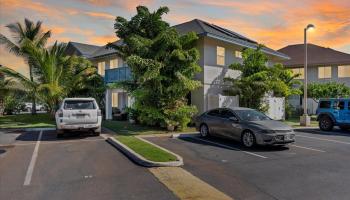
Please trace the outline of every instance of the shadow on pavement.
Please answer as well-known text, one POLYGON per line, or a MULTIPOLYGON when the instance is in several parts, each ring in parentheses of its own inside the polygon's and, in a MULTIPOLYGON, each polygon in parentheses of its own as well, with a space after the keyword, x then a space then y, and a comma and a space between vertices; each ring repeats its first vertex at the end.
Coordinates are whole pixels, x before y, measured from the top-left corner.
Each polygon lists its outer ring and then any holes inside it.
MULTIPOLYGON (((56 131, 44 131, 43 135, 42 136, 41 141, 56 141, 73 140, 77 140, 84 139, 88 137, 93 137, 91 132, 76 131, 74 132, 66 132, 62 138, 57 138, 57 134, 56 131)), ((27 132, 23 133, 16 138, 17 141, 37 141, 37 140, 39 136, 39 131, 29 131, 31 132, 27 132)))
POLYGON ((335 128, 331 131, 323 131, 318 128, 311 128, 313 129, 307 128, 309 129, 297 129, 296 132, 302 132, 306 133, 322 135, 335 136, 350 136, 350 130, 342 130, 338 128, 335 128))
POLYGON ((237 151, 242 151, 240 150, 247 151, 259 152, 280 151, 289 150, 289 146, 278 145, 258 146, 256 146, 252 148, 248 148, 244 147, 241 143, 233 140, 210 136, 210 137, 205 138, 195 137, 181 137, 178 139, 188 142, 205 145, 218 147, 220 148, 232 150, 237 151), (208 142, 203 141, 203 140, 207 140, 208 142), (218 144, 210 143, 214 142, 218 144), (224 145, 226 146, 221 146, 224 145), (229 147, 224 147, 227 146, 229 147))

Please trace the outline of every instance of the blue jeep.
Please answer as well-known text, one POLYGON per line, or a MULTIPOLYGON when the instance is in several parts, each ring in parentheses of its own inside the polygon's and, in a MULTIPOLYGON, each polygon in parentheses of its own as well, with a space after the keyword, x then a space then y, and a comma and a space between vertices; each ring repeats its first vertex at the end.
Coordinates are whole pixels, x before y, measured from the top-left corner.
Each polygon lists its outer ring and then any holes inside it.
POLYGON ((346 130, 350 128, 350 99, 348 98, 330 98, 328 99, 320 99, 316 113, 317 115, 317 121, 319 122, 319 126, 321 130, 328 131, 332 130, 334 126, 339 126, 342 130, 346 130))

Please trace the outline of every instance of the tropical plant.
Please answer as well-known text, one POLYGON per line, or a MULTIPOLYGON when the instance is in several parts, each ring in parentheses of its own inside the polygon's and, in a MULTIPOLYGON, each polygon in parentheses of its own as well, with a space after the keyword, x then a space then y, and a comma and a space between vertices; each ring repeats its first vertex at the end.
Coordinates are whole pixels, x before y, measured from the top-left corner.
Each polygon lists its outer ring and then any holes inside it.
POLYGON ((179 129, 185 128, 193 115, 197 112, 196 108, 187 104, 186 95, 195 89, 201 86, 200 82, 193 79, 194 75, 202 70, 197 63, 199 57, 199 53, 195 46, 198 36, 193 32, 180 36, 175 29, 170 27, 168 23, 162 20, 162 15, 170 10, 166 7, 161 7, 157 10, 151 13, 145 6, 138 6, 136 15, 129 21, 121 17, 116 18, 115 28, 117 36, 123 41, 123 45, 108 45, 115 48, 120 56, 125 59, 132 72, 132 80, 110 85, 110 87, 121 87, 128 91, 135 99, 134 108, 138 110, 138 120, 143 123, 150 125, 173 126, 179 129))
POLYGON ((31 84, 27 84, 28 87, 33 86, 29 90, 28 94, 32 100, 32 104, 33 108, 32 110, 32 114, 36 114, 36 108, 35 110, 36 104, 36 85, 35 78, 33 72, 36 67, 32 62, 28 59, 27 54, 23 49, 24 45, 23 42, 28 41, 32 42, 34 46, 39 47, 44 47, 48 39, 51 35, 51 31, 43 31, 42 27, 42 23, 43 22, 39 21, 34 24, 31 20, 25 19, 23 24, 18 22, 10 24, 6 26, 11 33, 13 37, 13 41, 12 41, 2 34, 0 34, 0 44, 6 46, 10 53, 12 53, 18 56, 22 56, 27 59, 27 61, 29 68, 29 72, 31 84))
POLYGON ((240 106, 257 109, 265 112, 268 108, 266 104, 264 104, 263 99, 267 94, 271 93, 275 96, 282 97, 287 97, 294 94, 299 94, 302 92, 295 86, 301 83, 293 78, 299 75, 294 75, 291 70, 285 69, 282 64, 276 64, 272 66, 267 66, 268 57, 262 52, 263 45, 259 45, 256 49, 247 48, 243 50, 243 63, 234 63, 229 66, 230 69, 241 71, 241 75, 237 78, 232 78, 228 77, 224 79, 233 86, 223 91, 225 94, 232 96, 239 95, 240 106))
POLYGON ((319 83, 313 82, 315 83, 309 83, 308 86, 308 97, 311 98, 315 99, 326 98, 332 98, 349 97, 350 95, 350 87, 347 86, 343 83, 331 82, 323 83, 319 83))

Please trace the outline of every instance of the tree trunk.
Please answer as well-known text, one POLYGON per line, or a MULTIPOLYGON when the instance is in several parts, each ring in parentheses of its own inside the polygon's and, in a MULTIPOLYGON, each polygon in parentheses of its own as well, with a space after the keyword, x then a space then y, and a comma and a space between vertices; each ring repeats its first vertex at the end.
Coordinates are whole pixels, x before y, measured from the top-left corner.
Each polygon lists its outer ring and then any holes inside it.
MULTIPOLYGON (((34 115, 36 114, 36 99, 35 97, 36 93, 36 89, 34 89, 32 96, 32 105, 31 114, 34 115)), ((30 79, 32 83, 33 81, 33 70, 32 72, 33 68, 32 70, 33 67, 30 65, 29 66, 30 79)))

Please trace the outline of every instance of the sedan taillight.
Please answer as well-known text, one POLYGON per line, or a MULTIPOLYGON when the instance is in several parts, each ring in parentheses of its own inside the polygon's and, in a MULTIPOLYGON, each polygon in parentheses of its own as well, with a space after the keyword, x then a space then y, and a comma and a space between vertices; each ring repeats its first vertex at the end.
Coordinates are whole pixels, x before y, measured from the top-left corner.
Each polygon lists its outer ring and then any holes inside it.
POLYGON ((97 110, 97 116, 102 116, 101 110, 97 110))

